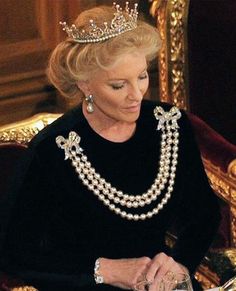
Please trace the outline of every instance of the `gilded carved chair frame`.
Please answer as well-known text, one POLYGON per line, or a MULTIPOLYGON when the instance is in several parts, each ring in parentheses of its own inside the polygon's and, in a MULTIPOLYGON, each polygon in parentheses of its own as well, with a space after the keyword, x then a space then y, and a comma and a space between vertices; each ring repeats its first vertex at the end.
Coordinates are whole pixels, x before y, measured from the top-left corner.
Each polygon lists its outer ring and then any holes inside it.
POLYGON ((9 124, 0 127, 0 143, 13 142, 14 142, 27 145, 30 141, 38 132, 51 123, 59 117, 62 115, 59 113, 40 113, 26 119, 9 124))
MULTIPOLYGON (((182 109, 189 110, 189 93, 188 70, 188 48, 187 29, 189 5, 191 0, 154 0, 150 11, 157 20, 157 25, 163 41, 163 45, 159 55, 159 73, 160 95, 160 100, 174 104, 182 109)), ((231 226, 231 244, 234 249, 236 246, 236 159, 233 159, 227 166, 227 172, 225 172, 212 162, 204 157, 202 157, 206 172, 208 176, 210 184, 218 196, 224 200, 230 206, 231 226)), ((201 266, 195 276, 202 282, 203 287, 210 288, 219 284, 219 277, 209 274, 209 270, 201 266)), ((234 257, 235 264, 235 249, 228 250, 229 254, 234 257)))
MULTIPOLYGON (((163 41, 163 45, 159 57, 159 70, 160 100, 167 102, 172 103, 185 110, 189 110, 188 73, 188 65, 187 26, 188 12, 190 0, 153 0, 152 12, 157 18, 157 24, 163 41)), ((227 172, 223 172, 218 166, 213 164, 210 160, 203 158, 204 165, 212 187, 219 196, 230 205, 231 215, 231 225, 232 247, 236 247, 236 159, 229 163, 227 172)), ((16 142, 24 144, 28 144, 32 137, 36 134, 43 128, 59 117, 62 114, 48 114, 43 113, 34 116, 26 120, 0 127, 0 142, 16 142)), ((202 282, 203 288, 209 288, 214 287, 219 284, 219 278, 213 274, 203 266, 201 266, 196 274, 197 279, 202 282)), ((36 290, 31 287, 24 286, 18 289, 13 290, 36 290)))
MULTIPOLYGON (((0 143, 4 143, 8 144, 15 143, 22 144, 27 146, 31 140, 38 132, 62 115, 61 114, 55 113, 40 113, 26 119, 0 127, 0 143)), ((39 291, 32 286, 21 285, 19 281, 20 286, 12 287, 6 286, 6 290, 19 291, 39 291)), ((0 286, 0 289, 4 286, 0 286)))

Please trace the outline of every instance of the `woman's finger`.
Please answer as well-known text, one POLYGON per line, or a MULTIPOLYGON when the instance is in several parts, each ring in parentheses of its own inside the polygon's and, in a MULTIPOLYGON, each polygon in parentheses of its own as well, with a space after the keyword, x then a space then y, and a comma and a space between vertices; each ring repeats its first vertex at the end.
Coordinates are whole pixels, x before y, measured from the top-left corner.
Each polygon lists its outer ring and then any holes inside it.
POLYGON ((157 272, 154 280, 161 281, 164 276, 170 271, 174 272, 177 266, 177 264, 172 257, 170 257, 166 256, 165 262, 161 265, 157 272))
POLYGON ((163 253, 159 253, 161 254, 156 255, 153 259, 149 265, 149 268, 146 276, 148 280, 152 283, 149 287, 149 291, 151 291, 158 290, 158 286, 160 287, 162 279, 168 274, 170 275, 168 276, 173 276, 178 273, 183 272, 183 266, 179 264, 171 257, 163 253))
POLYGON ((153 282, 156 275, 165 263, 165 262, 168 257, 166 254, 162 253, 156 255, 149 264, 148 269, 146 275, 147 279, 149 282, 153 282))

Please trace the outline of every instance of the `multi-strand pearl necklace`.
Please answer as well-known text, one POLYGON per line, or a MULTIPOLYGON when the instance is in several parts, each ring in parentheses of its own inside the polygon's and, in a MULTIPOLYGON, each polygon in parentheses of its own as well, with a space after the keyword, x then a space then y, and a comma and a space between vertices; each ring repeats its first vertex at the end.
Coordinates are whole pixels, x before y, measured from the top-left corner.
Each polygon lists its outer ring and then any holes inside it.
POLYGON ((144 220, 158 214, 170 198, 173 190, 178 154, 178 149, 179 137, 177 120, 182 116, 178 108, 172 107, 169 112, 165 112, 161 107, 157 106, 154 110, 154 114, 157 120, 159 121, 157 129, 162 131, 161 137, 160 160, 156 178, 150 188, 144 193, 140 195, 131 195, 123 192, 114 187, 102 177, 92 166, 87 157, 80 146, 81 137, 75 132, 71 131, 67 140, 61 136, 56 137, 56 142, 59 148, 64 149, 65 153, 65 159, 70 159, 75 170, 84 185, 91 191, 112 211, 118 215, 129 220, 144 220), (166 189, 166 193, 159 203, 149 212, 140 214, 134 214, 121 209, 120 207, 129 209, 134 208, 140 208, 150 204, 158 198, 164 189, 166 189))

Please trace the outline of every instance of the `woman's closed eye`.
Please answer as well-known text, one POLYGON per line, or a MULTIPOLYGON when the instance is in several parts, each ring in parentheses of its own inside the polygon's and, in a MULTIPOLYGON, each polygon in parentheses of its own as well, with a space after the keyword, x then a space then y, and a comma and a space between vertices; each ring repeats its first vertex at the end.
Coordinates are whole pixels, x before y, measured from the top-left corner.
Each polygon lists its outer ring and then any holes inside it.
MULTIPOLYGON (((113 83, 109 85, 112 87, 112 89, 117 90, 122 89, 125 85, 126 82, 122 82, 118 83, 113 83)), ((148 73, 146 72, 144 73, 143 73, 137 78, 140 80, 144 80, 148 78, 148 73)))
POLYGON ((146 72, 142 74, 138 77, 140 78, 138 79, 143 80, 148 78, 148 73, 146 72))
POLYGON ((114 84, 116 83, 112 84, 109 85, 115 90, 118 90, 123 88, 125 83, 124 82, 120 83, 114 84))

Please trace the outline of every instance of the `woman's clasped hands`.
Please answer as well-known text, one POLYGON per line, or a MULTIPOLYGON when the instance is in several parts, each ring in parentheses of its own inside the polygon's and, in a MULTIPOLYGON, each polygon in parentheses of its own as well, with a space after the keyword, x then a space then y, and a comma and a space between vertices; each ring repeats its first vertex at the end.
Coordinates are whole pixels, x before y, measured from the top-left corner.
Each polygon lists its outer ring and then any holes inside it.
POLYGON ((100 272, 104 278, 104 283, 121 288, 127 290, 143 291, 147 290, 150 291, 154 291, 158 290, 158 288, 164 276, 168 275, 172 275, 180 273, 184 273, 188 274, 187 269, 183 266, 175 261, 172 257, 168 256, 164 253, 159 253, 152 259, 146 257, 126 259, 120 259, 114 260, 102 258, 100 259, 101 265, 100 272))

